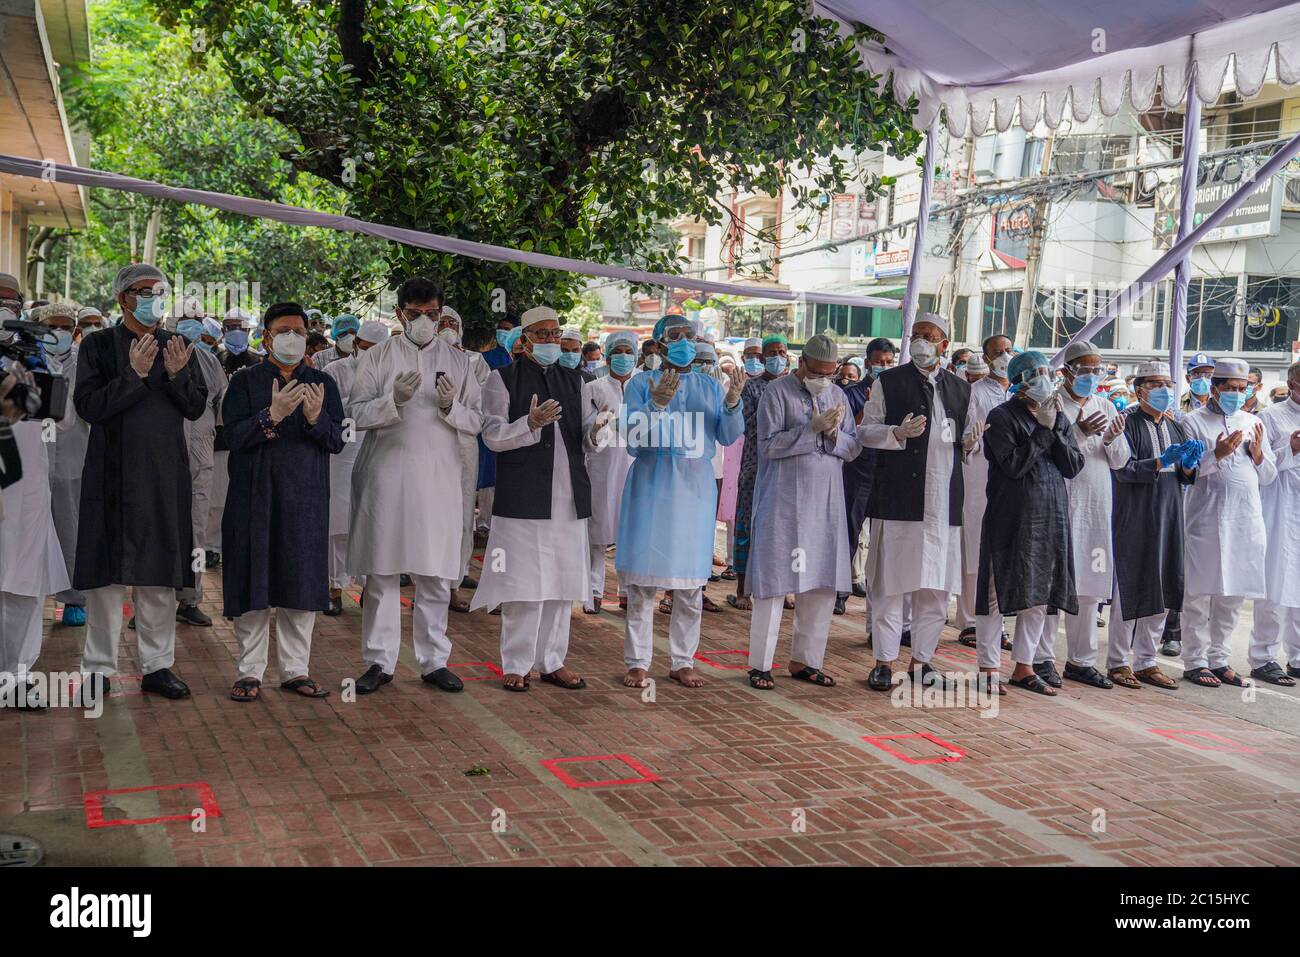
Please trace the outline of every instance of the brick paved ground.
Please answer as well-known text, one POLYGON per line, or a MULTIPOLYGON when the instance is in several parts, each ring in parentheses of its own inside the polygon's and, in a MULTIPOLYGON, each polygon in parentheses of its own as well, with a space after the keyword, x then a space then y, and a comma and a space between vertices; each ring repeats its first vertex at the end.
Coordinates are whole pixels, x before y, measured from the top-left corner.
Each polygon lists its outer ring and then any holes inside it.
MULTIPOLYGON (((44 842, 53 864, 309 865, 496 864, 1070 864, 1300 864, 1300 760, 1294 735, 1253 720, 1250 701, 1231 714, 1203 699, 1149 689, 1101 691, 1070 684, 1055 701, 1011 689, 993 718, 973 708, 902 708, 864 686, 871 653, 864 645, 862 601, 834 621, 826 667, 841 683, 829 691, 781 678, 791 616, 786 614, 774 693, 751 690, 744 676, 748 615, 732 610, 705 616, 701 669, 710 684, 692 692, 666 680, 666 619, 658 614, 654 701, 620 685, 623 618, 612 600, 600 616, 573 616, 570 662, 590 687, 571 693, 534 682, 530 694, 508 694, 496 682, 499 616, 451 615, 455 669, 467 680, 464 694, 449 695, 422 684, 407 644, 393 685, 349 703, 337 689, 361 672, 358 607, 349 597, 342 619, 317 618, 313 675, 336 693, 324 701, 303 700, 277 689, 274 658, 261 702, 245 705, 228 700, 235 644, 231 624, 219 618, 219 574, 211 573, 205 610, 216 619, 211 630, 179 626, 177 670, 195 692, 179 704, 141 695, 126 676, 97 721, 70 710, 0 715, 0 830, 31 834, 44 842), (202 806, 210 809, 203 830, 187 818, 202 806), (113 825, 172 814, 179 822, 113 825)), ((50 625, 41 668, 75 669, 83 630, 50 625)), ((940 667, 973 670, 972 655, 946 633, 940 667)), ((124 631, 120 663, 124 675, 139 671, 133 632, 124 631)))

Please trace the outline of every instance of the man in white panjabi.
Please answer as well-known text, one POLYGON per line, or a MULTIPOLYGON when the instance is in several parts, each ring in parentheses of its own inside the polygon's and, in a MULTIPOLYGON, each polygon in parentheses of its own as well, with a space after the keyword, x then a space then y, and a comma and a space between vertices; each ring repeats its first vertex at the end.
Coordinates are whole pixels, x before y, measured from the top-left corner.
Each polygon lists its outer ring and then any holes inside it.
POLYGON ((1250 640, 1249 659, 1253 677, 1276 685, 1293 686, 1300 675, 1300 361, 1289 367, 1287 378, 1288 393, 1260 413, 1276 463, 1277 479, 1260 490, 1269 542, 1266 554, 1266 597, 1254 601, 1254 626, 1250 640), (1279 651, 1285 651, 1287 664, 1285 672, 1277 661, 1279 651))
POLYGON ((491 373, 483 394, 483 442, 497 454, 496 491, 482 574, 470 607, 491 609, 501 604, 501 652, 504 688, 515 693, 529 690, 531 671, 536 667, 542 681, 572 691, 587 687, 585 681, 565 666, 573 602, 584 600, 589 587, 587 521, 591 514, 591 487, 584 458, 584 438, 593 427, 604 430, 613 419, 612 410, 596 408, 589 385, 584 384, 580 371, 560 364, 560 328, 556 312, 541 305, 522 313, 525 358, 491 373))
MULTIPOLYGON (((1113 681, 1096 668, 1098 653, 1096 614, 1099 605, 1111 596, 1114 579, 1111 470, 1123 468, 1132 454, 1124 432, 1126 417, 1098 389, 1104 376, 1101 355, 1091 342, 1080 340, 1069 344, 1064 355, 1064 382, 1057 391, 1084 461, 1083 471, 1067 481, 1075 581, 1080 611, 1075 616, 1063 611, 1067 644, 1067 660, 1062 677, 1103 689, 1113 688, 1113 681)), ((1056 621, 1048 617, 1032 664, 1038 676, 1056 688, 1062 680, 1055 668, 1056 621)), ((1031 616, 1017 616, 1017 630, 1023 621, 1033 620, 1031 616)))
POLYGON ((867 573, 871 611, 870 628, 877 662, 867 681, 872 690, 889 691, 893 687, 892 664, 898 657, 901 643, 904 597, 912 595, 912 680, 942 686, 945 680, 930 664, 945 625, 949 596, 961 588, 962 450, 971 391, 969 384, 939 365, 949 343, 947 320, 934 314, 918 315, 909 349, 912 362, 882 372, 871 391, 857 434, 864 446, 880 449, 868 511, 871 522, 871 540, 867 573))
MULTIPOLYGON (((601 446, 588 441, 587 467, 592 489, 592 516, 588 523, 589 559, 591 570, 589 596, 582 609, 589 614, 599 613, 604 594, 607 573, 606 552, 608 547, 615 544, 623 488, 633 460, 625 444, 613 436, 601 446)), ((599 377, 589 384, 590 404, 597 411, 607 408, 617 414, 623 403, 624 388, 635 370, 638 343, 635 334, 628 332, 614 332, 604 342, 609 375, 599 377)), ((626 598, 620 602, 626 608, 626 598)))
POLYGON ((398 287, 396 313, 404 331, 374 346, 359 358, 349 408, 357 430, 367 432, 353 470, 348 570, 366 576, 362 616, 363 655, 370 668, 356 683, 357 693, 369 693, 392 681, 400 647, 400 575, 409 574, 414 582, 413 645, 422 680, 446 691, 463 691, 463 683, 447 666, 452 646, 446 631, 450 593, 461 574, 462 513, 459 506, 462 483, 458 433, 476 435, 482 428, 481 391, 465 354, 437 338, 435 330, 443 302, 441 289, 427 279, 413 277, 398 287))
MULTIPOLYGON (((342 590, 352 584, 347 558, 352 501, 352 474, 364 437, 345 419, 343 451, 330 457, 330 501, 329 524, 330 547, 329 560, 330 594, 329 608, 322 613, 335 618, 342 615, 342 590)), ((322 370, 336 382, 346 416, 351 418, 350 401, 360 355, 375 345, 390 338, 389 329, 384 323, 372 319, 359 327, 351 353, 328 363, 322 370)))
POLYGON ((1231 637, 1246 598, 1267 599, 1265 565, 1267 538, 1260 489, 1276 480, 1276 463, 1261 419, 1245 410, 1249 366, 1241 359, 1218 359, 1211 380, 1211 396, 1204 405, 1185 415, 1181 423, 1188 436, 1205 442, 1206 451, 1200 462, 1195 483, 1185 496, 1185 596, 1182 620, 1183 679, 1202 687, 1249 684, 1230 667, 1231 637))

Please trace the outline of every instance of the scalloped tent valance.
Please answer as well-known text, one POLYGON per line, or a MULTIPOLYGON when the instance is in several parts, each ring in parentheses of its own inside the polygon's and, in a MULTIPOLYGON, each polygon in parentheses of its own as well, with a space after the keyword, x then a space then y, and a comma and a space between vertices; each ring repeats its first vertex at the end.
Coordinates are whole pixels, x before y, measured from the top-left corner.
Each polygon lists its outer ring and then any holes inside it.
POLYGON ((1030 130, 1041 120, 1054 129, 1066 118, 1084 122, 1097 111, 1112 117, 1129 102, 1138 112, 1150 107, 1158 90, 1166 106, 1182 105, 1189 65, 1197 63, 1197 96, 1205 105, 1217 101, 1230 67, 1235 88, 1245 99, 1258 93, 1274 66, 1278 83, 1300 84, 1300 3, 1295 0, 978 0, 901 3, 896 0, 817 0, 816 13, 850 24, 863 22, 883 34, 886 42, 860 44, 865 65, 873 72, 893 77, 896 97, 904 103, 914 94, 920 102, 915 127, 927 130, 943 107, 948 129, 955 136, 1005 130, 1015 121, 1030 130))

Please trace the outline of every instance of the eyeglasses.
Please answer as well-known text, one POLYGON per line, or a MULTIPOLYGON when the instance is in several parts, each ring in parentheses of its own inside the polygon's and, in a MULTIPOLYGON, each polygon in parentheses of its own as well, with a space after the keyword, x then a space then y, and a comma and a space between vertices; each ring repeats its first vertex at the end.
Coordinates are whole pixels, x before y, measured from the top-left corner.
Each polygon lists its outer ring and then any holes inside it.
POLYGON ((407 322, 413 322, 422 316, 426 316, 435 321, 440 317, 433 312, 425 310, 409 309, 402 308, 400 312, 407 322))
POLYGON ((694 340, 696 338, 694 330, 686 326, 680 326, 669 329, 663 333, 663 339, 667 342, 672 342, 684 339, 694 340))
POLYGON ((561 337, 561 331, 558 329, 540 329, 536 330, 524 330, 529 339, 535 342, 558 342, 561 337))

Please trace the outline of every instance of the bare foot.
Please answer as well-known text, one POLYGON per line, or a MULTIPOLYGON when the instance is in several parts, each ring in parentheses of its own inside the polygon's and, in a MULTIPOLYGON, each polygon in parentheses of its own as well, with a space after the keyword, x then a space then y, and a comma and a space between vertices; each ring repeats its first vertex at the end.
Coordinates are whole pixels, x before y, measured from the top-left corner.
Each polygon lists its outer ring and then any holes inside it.
POLYGON ((669 675, 670 678, 677 681, 686 687, 693 688, 704 686, 705 680, 698 676, 694 668, 688 667, 674 671, 670 670, 669 675))
POLYGON ((646 687, 646 681, 647 673, 646 669, 637 668, 633 668, 628 671, 623 680, 624 686, 635 688, 642 688, 646 687))
POLYGON ((528 687, 528 677, 515 674, 506 674, 503 678, 503 686, 508 689, 515 688, 524 688, 528 687))

